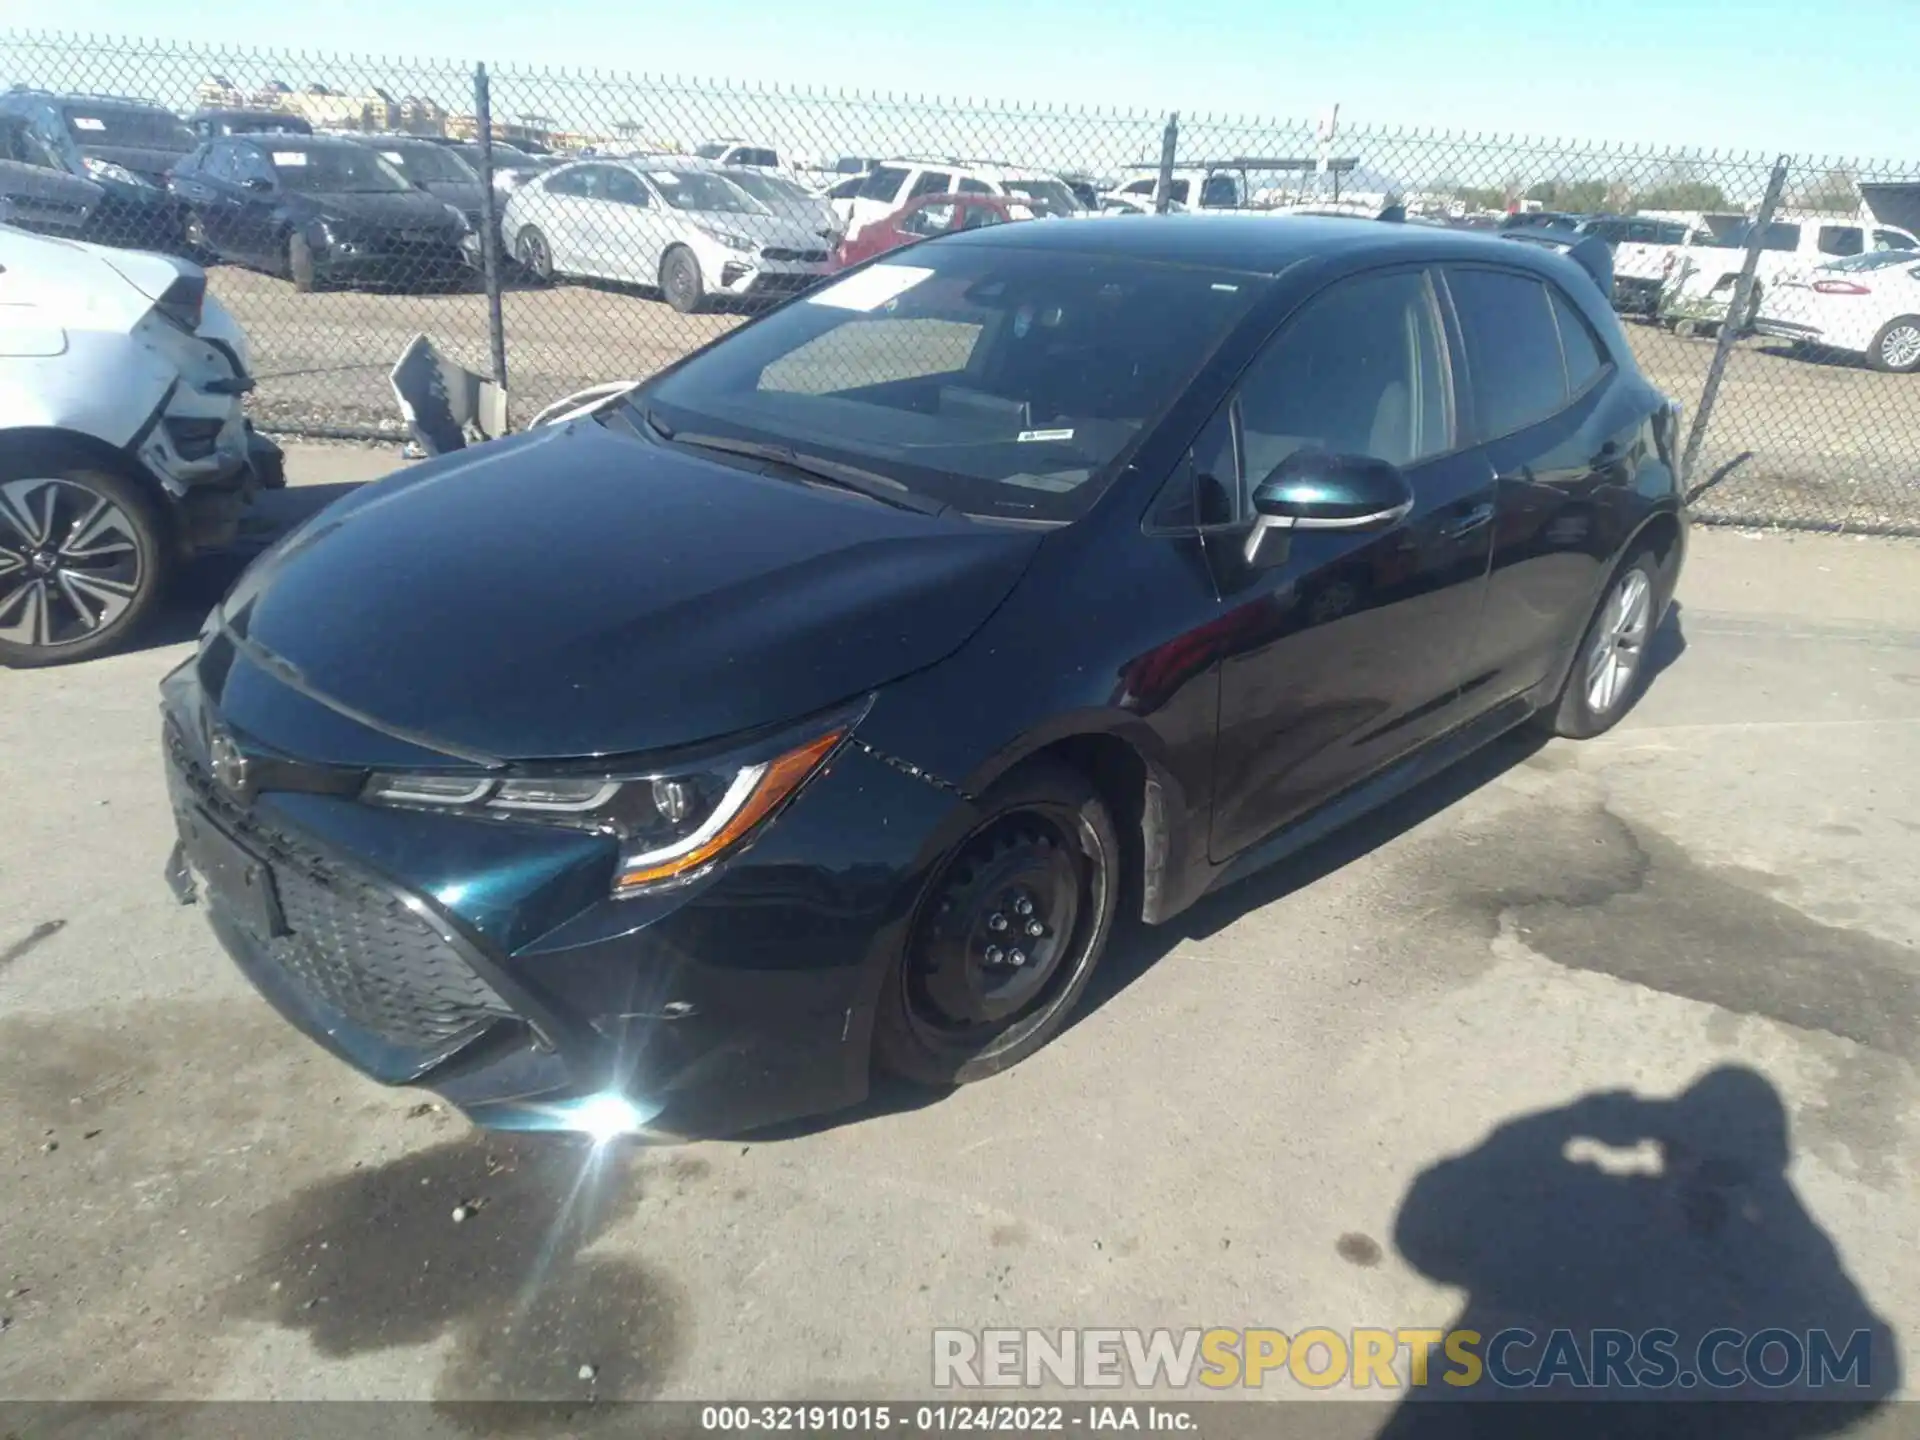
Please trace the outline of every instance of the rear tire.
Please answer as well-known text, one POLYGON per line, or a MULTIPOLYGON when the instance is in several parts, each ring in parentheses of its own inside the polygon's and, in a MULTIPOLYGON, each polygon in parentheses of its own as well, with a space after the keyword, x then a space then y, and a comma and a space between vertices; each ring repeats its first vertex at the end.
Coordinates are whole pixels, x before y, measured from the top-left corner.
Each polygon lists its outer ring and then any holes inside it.
POLYGON ((697 258, 685 246, 674 246, 663 257, 660 280, 661 290, 671 307, 681 314, 698 313, 705 301, 704 283, 697 258))
POLYGON ((1555 702, 1535 714, 1534 727, 1548 734, 1573 739, 1593 738, 1612 728, 1632 708, 1646 681, 1646 658, 1661 615, 1660 577, 1653 550, 1643 547, 1630 553, 1612 576, 1582 636, 1576 656, 1555 702))
POLYGON ((82 448, 57 442, 0 459, 0 666, 32 668, 84 661, 121 646, 137 632, 157 606, 174 567, 168 516, 147 488, 131 477, 104 468, 82 448))
POLYGON ((1121 878, 1121 852, 1110 815, 1091 782, 1071 767, 1043 759, 1021 767, 991 788, 978 802, 984 818, 939 864, 919 902, 903 953, 886 979, 876 1019, 875 1056, 882 1069, 920 1084, 945 1087, 973 1082, 1007 1069, 1045 1044, 1060 1028, 1084 993, 1112 933, 1121 878))
POLYGON ((1910 374, 1920 370, 1920 316, 1902 316, 1890 321, 1876 334, 1867 355, 1868 363, 1873 369, 1888 373, 1910 374))
POLYGON ((287 270, 294 289, 297 293, 308 294, 317 290, 319 286, 311 247, 304 236, 296 232, 289 237, 287 252, 287 270))

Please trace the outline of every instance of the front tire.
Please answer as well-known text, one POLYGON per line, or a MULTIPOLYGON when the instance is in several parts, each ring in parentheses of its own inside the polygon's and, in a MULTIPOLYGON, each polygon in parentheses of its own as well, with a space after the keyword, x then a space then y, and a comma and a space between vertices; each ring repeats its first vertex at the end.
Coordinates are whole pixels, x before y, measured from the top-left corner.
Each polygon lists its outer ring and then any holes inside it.
POLYGON ((309 294, 319 289, 313 253, 304 235, 297 232, 289 237, 287 252, 287 271, 296 293, 309 294))
POLYGON ((661 289, 670 306, 681 314, 693 314, 701 309, 705 300, 704 284, 698 260, 691 251, 682 246, 676 246, 668 251, 663 259, 661 273, 661 289))
POLYGON ((154 612, 172 568, 166 514, 139 482, 99 466, 83 451, 56 444, 0 460, 0 665, 34 668, 90 659, 124 644, 154 612))
POLYGON ((1612 728, 1632 707, 1646 680, 1646 658, 1660 613, 1658 569, 1653 551, 1643 548, 1632 553, 1616 571, 1582 637, 1577 655, 1555 703, 1539 712, 1535 725, 1549 734, 1574 739, 1592 738, 1612 728))
POLYGON ((532 280, 541 286, 551 285, 556 277, 551 248, 544 235, 537 227, 529 225, 519 231, 514 240, 514 257, 521 270, 532 280))
POLYGON ((914 1082, 941 1087, 970 1083, 1007 1069, 1045 1044, 1060 1028, 1083 994, 1109 941, 1117 908, 1121 853, 1109 812, 1090 782, 1072 768, 1045 759, 1023 766, 990 789, 978 802, 985 818, 942 860, 921 900, 903 953, 885 983, 876 1020, 875 1050, 881 1068, 914 1082))
POLYGON ((1877 333, 1868 352, 1868 363, 1873 369, 1888 373, 1910 374, 1920 370, 1920 317, 1904 316, 1892 320, 1877 333))

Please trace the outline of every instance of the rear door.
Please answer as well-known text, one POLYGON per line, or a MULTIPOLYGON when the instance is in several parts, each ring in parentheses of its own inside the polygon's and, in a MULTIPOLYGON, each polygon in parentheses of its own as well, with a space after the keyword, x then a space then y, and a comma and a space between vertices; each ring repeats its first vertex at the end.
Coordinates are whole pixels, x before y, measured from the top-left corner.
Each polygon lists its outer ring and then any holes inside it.
POLYGON ((203 147, 197 166, 176 168, 173 185, 175 192, 199 221, 208 244, 216 253, 224 257, 232 254, 236 199, 233 193, 233 165, 232 142, 217 138, 203 147))
MULTIPOLYGON (((228 209, 229 238, 225 244, 235 259, 265 268, 276 268, 286 260, 284 237, 279 232, 277 214, 283 197, 272 151, 255 142, 232 140, 232 182, 227 191, 231 199, 228 209)), ((305 152, 288 151, 281 157, 289 164, 305 164, 305 152)))
POLYGON ((1492 566, 1469 682, 1494 704, 1539 682, 1587 618, 1586 611, 1617 540, 1610 522, 1616 492, 1632 483, 1643 416, 1631 388, 1618 382, 1631 357, 1615 355, 1567 292, 1531 272, 1455 264, 1443 272, 1455 314, 1473 432, 1492 464, 1497 484, 1492 566))
POLYGON ((1443 308, 1427 270, 1410 266, 1339 280, 1295 311, 1243 377, 1230 404, 1241 516, 1248 513, 1251 489, 1302 447, 1387 460, 1401 467, 1416 495, 1413 512, 1383 531, 1300 530, 1280 562, 1255 568, 1243 559, 1244 527, 1208 533, 1208 554, 1235 636, 1222 664, 1211 858, 1224 862, 1279 827, 1458 723, 1465 712, 1461 690, 1482 603, 1494 505, 1491 467, 1483 453, 1462 444, 1454 406, 1443 308))

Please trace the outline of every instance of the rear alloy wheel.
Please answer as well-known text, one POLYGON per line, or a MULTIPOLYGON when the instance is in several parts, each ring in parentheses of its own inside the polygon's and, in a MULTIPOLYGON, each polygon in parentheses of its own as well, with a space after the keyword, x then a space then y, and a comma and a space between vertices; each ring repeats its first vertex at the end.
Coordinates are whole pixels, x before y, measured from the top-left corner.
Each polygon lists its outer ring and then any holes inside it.
POLYGON ((1875 369, 1895 373, 1913 373, 1920 370, 1920 317, 1906 316, 1890 321, 1875 337, 1868 355, 1869 364, 1875 369))
POLYGON ((516 235, 514 245, 514 259, 525 274, 541 285, 551 284, 555 278, 551 249, 544 235, 536 226, 526 226, 516 235))
POLYGON ((661 276, 661 289, 669 304, 679 313, 692 314, 700 310, 705 298, 704 285, 697 258, 685 247, 675 247, 668 252, 663 260, 661 276))
POLYGON ((1055 1034, 1083 993, 1106 945, 1117 906, 1119 849, 1107 808, 1081 774, 1055 763, 1035 763, 1007 778, 979 802, 988 815, 939 867, 923 899, 903 955, 883 994, 876 1026, 876 1052, 882 1067, 915 1082, 948 1087, 987 1077, 1031 1054, 1055 1034))
POLYGON ((1658 577, 1652 552, 1643 549, 1632 553, 1615 574, 1588 627, 1557 704, 1539 716, 1548 732, 1570 738, 1592 738, 1611 728, 1630 709, 1645 679, 1645 663, 1658 617, 1658 577))
POLYGON ((28 462, 9 463, 0 473, 0 664, 24 668, 79 661, 107 651, 127 639, 156 604, 165 574, 164 522, 150 498, 136 484, 118 475, 82 466, 28 462))

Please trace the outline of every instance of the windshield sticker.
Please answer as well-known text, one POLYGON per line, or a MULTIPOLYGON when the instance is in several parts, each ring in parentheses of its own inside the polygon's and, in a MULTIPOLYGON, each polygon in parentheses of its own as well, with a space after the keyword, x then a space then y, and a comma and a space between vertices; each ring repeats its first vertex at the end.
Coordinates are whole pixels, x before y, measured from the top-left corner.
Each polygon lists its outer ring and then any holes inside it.
POLYGON ((854 274, 806 297, 808 303, 853 311, 868 312, 894 300, 933 275, 933 270, 922 267, 881 265, 854 274))
POLYGON ((649 177, 657 183, 663 186, 675 186, 681 183, 681 178, 677 173, 660 171, 648 171, 649 177))
POLYGON ((83 131, 94 132, 103 132, 106 128, 105 123, 99 119, 88 117, 74 117, 72 122, 75 128, 83 131))
POLYGON ((1238 284, 1216 283, 1211 284, 1210 289, 1217 292, 1228 293, 1236 293, 1239 288, 1238 284))
POLYGON ((1013 322, 1013 333, 1017 339, 1024 339, 1030 331, 1034 315, 1034 307, 1029 304, 1023 304, 1016 311, 1013 322))
POLYGON ((304 152, 272 152, 272 162, 277 167, 298 167, 305 166, 308 162, 308 155, 304 152))
POLYGON ((1075 433, 1073 428, 1057 429, 1027 430, 1019 433, 1016 437, 1016 443, 1072 441, 1075 433))

